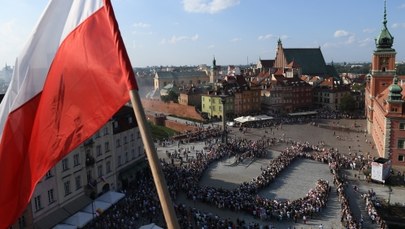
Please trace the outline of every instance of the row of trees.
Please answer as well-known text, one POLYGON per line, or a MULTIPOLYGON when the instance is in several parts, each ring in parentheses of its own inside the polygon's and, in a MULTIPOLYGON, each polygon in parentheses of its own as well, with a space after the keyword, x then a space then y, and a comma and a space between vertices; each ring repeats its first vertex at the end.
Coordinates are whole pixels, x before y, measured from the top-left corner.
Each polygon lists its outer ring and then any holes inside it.
MULTIPOLYGON (((359 63, 361 64, 353 63, 347 63, 345 62, 341 64, 336 64, 334 63, 333 65, 339 74, 342 73, 365 74, 366 74, 370 73, 371 67, 371 63, 359 63)), ((396 71, 398 75, 405 75, 405 63, 400 63, 396 65, 396 71)))

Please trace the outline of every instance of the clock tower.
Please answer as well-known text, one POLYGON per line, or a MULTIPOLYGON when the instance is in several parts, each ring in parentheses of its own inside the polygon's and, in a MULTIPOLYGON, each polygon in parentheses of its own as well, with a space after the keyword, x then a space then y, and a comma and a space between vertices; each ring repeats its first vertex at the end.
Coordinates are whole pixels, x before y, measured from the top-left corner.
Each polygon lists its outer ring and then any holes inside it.
POLYGON ((368 76, 368 80, 366 88, 365 109, 367 110, 365 111, 367 118, 367 127, 369 134, 371 131, 373 120, 374 101, 377 95, 378 95, 391 85, 396 71, 395 63, 396 53, 395 49, 392 48, 394 40, 394 37, 390 33, 387 27, 386 1, 384 1, 384 12, 383 25, 381 31, 379 35, 375 40, 376 48, 373 53, 371 65, 371 72, 368 76))

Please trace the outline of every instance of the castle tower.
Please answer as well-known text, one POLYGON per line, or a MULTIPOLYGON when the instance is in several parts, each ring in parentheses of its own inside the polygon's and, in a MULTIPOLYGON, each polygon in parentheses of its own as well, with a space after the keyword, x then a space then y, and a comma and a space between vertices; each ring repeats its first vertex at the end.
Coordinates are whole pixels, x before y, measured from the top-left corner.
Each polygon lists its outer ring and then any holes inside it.
POLYGON ((369 76, 369 80, 367 84, 366 91, 365 105, 367 121, 367 129, 370 134, 371 132, 373 121, 374 101, 376 96, 382 92, 392 84, 395 73, 395 65, 396 51, 392 48, 394 40, 394 37, 390 33, 387 27, 386 1, 384 1, 384 9, 383 26, 379 35, 375 40, 376 49, 373 53, 371 65, 371 73, 369 76))

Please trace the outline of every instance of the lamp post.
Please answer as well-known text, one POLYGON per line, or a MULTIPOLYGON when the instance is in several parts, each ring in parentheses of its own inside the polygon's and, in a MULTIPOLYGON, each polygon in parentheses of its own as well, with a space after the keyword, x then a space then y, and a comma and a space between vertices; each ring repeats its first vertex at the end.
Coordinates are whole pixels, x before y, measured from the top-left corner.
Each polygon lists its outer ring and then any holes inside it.
POLYGON ((227 144, 227 140, 226 127, 226 113, 225 109, 226 99, 227 96, 225 95, 221 95, 220 98, 221 98, 222 108, 222 124, 223 128, 222 139, 222 143, 227 144))
POLYGON ((391 195, 393 191, 392 192, 392 187, 390 186, 388 186, 389 191, 388 192, 389 196, 388 197, 388 202, 387 200, 388 204, 389 205, 390 205, 391 195))

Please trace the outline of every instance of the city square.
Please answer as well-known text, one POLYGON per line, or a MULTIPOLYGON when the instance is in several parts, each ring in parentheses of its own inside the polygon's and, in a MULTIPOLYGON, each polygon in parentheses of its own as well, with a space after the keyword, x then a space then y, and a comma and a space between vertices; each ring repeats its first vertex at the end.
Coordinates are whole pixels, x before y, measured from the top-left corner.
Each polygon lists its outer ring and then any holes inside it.
MULTIPOLYGON (((340 153, 349 155, 356 154, 375 157, 376 153, 370 141, 370 136, 364 133, 365 120, 355 119, 332 119, 328 120, 322 120, 317 123, 312 122, 299 124, 285 124, 272 129, 268 128, 248 128, 242 132, 238 128, 228 127, 229 133, 229 138, 235 138, 260 139, 267 135, 271 135, 279 139, 283 139, 288 142, 276 144, 270 148, 266 157, 251 161, 245 161, 235 165, 235 158, 228 158, 212 164, 206 172, 200 182, 200 186, 206 186, 229 189, 235 188, 240 184, 255 177, 266 164, 275 157, 292 141, 308 142, 312 144, 322 143, 327 147, 334 148, 340 153)), ((320 214, 310 219, 306 223, 274 220, 264 221, 247 214, 234 212, 229 210, 216 208, 211 205, 187 199, 185 195, 181 193, 176 201, 212 214, 235 221, 242 218, 248 223, 256 222, 262 226, 271 226, 275 228, 344 228, 340 222, 341 214, 341 207, 337 198, 336 189, 332 183, 333 178, 326 164, 307 159, 303 159, 294 162, 278 176, 276 180, 258 194, 266 198, 284 200, 292 200, 303 197, 314 185, 319 178, 331 182, 331 190, 326 207, 322 209, 320 214)), ((369 190, 374 190, 381 201, 386 201, 389 195, 392 203, 401 203, 401 197, 405 192, 404 188, 396 188, 390 195, 388 186, 365 181, 364 175, 356 170, 344 170, 349 181, 346 191, 350 201, 350 206, 356 219, 364 218, 363 228, 380 228, 372 223, 367 214, 364 200, 360 197, 361 193, 365 193, 369 190), (352 186, 358 187, 356 192, 352 186)), ((204 149, 206 144, 202 142, 193 142, 182 144, 170 144, 164 147, 158 147, 158 152, 161 158, 166 160, 167 152, 174 152, 180 149, 188 149, 192 158, 194 152, 204 149)))

